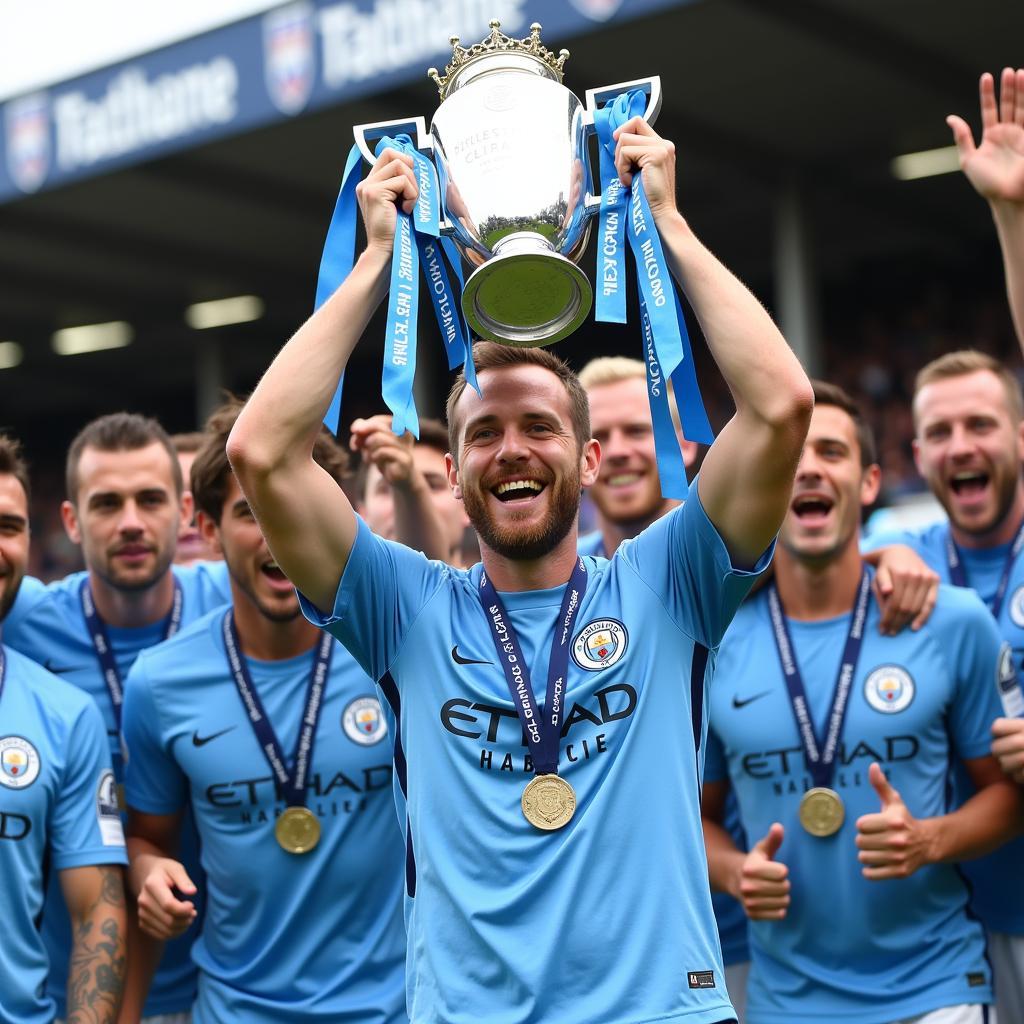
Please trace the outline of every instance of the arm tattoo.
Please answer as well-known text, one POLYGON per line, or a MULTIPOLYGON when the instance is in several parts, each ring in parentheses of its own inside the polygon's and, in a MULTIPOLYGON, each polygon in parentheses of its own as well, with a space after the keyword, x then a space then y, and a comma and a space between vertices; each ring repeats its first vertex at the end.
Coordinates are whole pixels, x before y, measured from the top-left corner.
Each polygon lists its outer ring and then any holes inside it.
POLYGON ((121 868, 101 865, 102 880, 101 891, 97 900, 81 917, 72 921, 73 939, 68 983, 67 1024, 114 1024, 121 1001, 126 965, 126 952, 124 928, 125 901, 121 868))

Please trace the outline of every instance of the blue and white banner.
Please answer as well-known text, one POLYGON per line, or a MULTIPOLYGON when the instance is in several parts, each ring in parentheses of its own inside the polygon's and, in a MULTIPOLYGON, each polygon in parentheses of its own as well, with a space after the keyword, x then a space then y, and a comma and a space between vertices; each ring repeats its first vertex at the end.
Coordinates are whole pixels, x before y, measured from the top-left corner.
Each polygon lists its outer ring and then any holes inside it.
MULTIPOLYGON (((487 36, 489 19, 499 17, 504 32, 525 37, 533 20, 542 22, 546 44, 557 52, 564 39, 685 3, 692 0, 577 0, 559 5, 537 0, 300 0, 122 63, 3 103, 0 145, 0 203, 144 161, 424 77, 428 65, 442 67, 450 57, 449 34, 459 35, 467 45, 487 36)), ((592 83, 575 81, 570 70, 568 83, 579 95, 592 83)), ((433 110, 395 112, 429 116, 433 110)))

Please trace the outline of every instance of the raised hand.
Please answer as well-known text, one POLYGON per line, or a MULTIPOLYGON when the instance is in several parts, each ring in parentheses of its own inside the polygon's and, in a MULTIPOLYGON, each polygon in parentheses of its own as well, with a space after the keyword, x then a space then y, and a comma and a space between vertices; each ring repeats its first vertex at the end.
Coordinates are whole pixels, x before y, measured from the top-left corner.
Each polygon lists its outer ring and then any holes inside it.
POLYGON ((364 457, 377 467, 383 477, 392 485, 400 485, 409 481, 414 471, 413 452, 414 436, 407 432, 399 438, 391 429, 392 416, 384 414, 366 419, 357 419, 352 423, 350 444, 353 450, 362 452, 364 457))
POLYGON ((644 191, 656 222, 663 215, 675 215, 677 211, 675 199, 675 148, 673 143, 659 136, 651 126, 638 115, 620 126, 613 134, 616 140, 615 163, 620 179, 626 187, 631 185, 634 172, 638 169, 643 170, 644 191))
POLYGON ((878 764, 872 763, 869 770, 869 779, 881 802, 881 812, 861 816, 856 823, 858 833, 856 843, 864 877, 873 880, 907 878, 923 865, 931 861, 927 831, 922 822, 911 815, 898 792, 891 784, 878 764))
POLYGON ((790 883, 788 879, 788 866, 775 860, 784 838, 784 827, 779 823, 774 823, 767 834, 753 846, 744 860, 741 870, 739 897, 748 917, 757 920, 782 920, 786 915, 789 903, 790 883))
POLYGON ((982 137, 980 146, 975 146, 971 129, 961 117, 952 114, 945 120, 953 132, 959 155, 961 168, 975 189, 990 202, 1024 204, 1024 69, 1005 68, 1001 74, 1000 101, 997 107, 993 76, 986 72, 980 79, 982 137))
POLYGON ((170 858, 153 857, 137 899, 140 929, 155 939, 165 940, 173 938, 185 932, 198 914, 192 900, 179 900, 175 894, 175 889, 184 896, 196 895, 197 890, 182 864, 170 858))
POLYGON ((388 255, 392 252, 397 220, 397 204, 401 203, 404 212, 411 214, 418 196, 418 187, 413 173, 413 158, 386 147, 382 152, 367 177, 356 185, 356 194, 367 235, 367 250, 379 249, 388 255))

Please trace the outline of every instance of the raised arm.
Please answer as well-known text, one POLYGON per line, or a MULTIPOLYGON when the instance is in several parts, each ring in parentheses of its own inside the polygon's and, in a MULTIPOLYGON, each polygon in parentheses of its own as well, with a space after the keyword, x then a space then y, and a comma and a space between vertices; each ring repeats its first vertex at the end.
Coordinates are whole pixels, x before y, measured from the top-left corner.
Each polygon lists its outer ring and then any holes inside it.
POLYGON ((121 1001, 126 967, 126 917, 122 867, 113 865, 92 865, 61 870, 60 883, 71 921, 72 942, 67 989, 67 1024, 114 1024, 121 1001))
POLYGON ((396 220, 396 202, 411 212, 417 193, 411 159, 386 149, 365 181, 356 188, 368 241, 351 274, 328 301, 301 327, 278 354, 236 422, 227 446, 228 458, 276 560, 289 578, 312 602, 326 612, 332 607, 337 585, 355 539, 356 521, 351 505, 339 486, 312 458, 313 445, 339 379, 369 319, 386 294, 396 220))
POLYGON ((710 349, 732 393, 737 410, 704 459, 699 482, 700 501, 734 557, 740 563, 752 564, 774 537, 788 508, 795 471, 814 403, 810 383, 795 356, 768 315, 751 293, 701 244, 675 205, 675 151, 672 143, 659 137, 642 118, 633 118, 617 131, 616 165, 625 184, 632 182, 631 169, 642 168, 645 191, 674 277, 679 281, 698 319, 710 349))
POLYGON ((981 145, 976 147, 970 127, 961 117, 952 114, 946 119, 958 148, 961 168, 975 190, 989 202, 1002 250, 1009 303, 1019 343, 1024 350, 1024 69, 1005 68, 1001 74, 1000 101, 997 106, 993 76, 987 72, 980 78, 980 98, 982 129, 981 145))

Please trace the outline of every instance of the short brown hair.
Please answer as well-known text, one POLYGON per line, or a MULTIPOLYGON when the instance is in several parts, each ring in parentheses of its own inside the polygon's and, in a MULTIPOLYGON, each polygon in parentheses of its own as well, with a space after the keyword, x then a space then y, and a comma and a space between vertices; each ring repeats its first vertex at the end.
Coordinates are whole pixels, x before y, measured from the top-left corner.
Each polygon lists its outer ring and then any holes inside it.
MULTIPOLYGON (((244 405, 241 399, 232 397, 209 416, 202 434, 203 442, 192 464, 190 484, 197 509, 207 515, 216 523, 220 522, 232 472, 226 453, 228 437, 244 405)), ((348 469, 347 453, 338 445, 326 428, 322 428, 315 442, 312 455, 315 461, 340 484, 348 469)))
MULTIPOLYGON (((477 341, 473 347, 474 365, 478 373, 488 370, 524 365, 541 367, 555 375, 562 383, 569 398, 571 422, 580 450, 591 437, 589 406, 586 394, 577 376, 567 363, 544 348, 513 347, 485 341, 477 341)), ((458 426, 455 420, 454 410, 467 385, 464 370, 460 372, 450 392, 446 406, 449 451, 457 466, 459 455, 458 426)))
POLYGON ((841 386, 820 380, 811 380, 815 407, 824 406, 835 406, 847 413, 853 421, 860 451, 861 468, 866 468, 877 463, 877 453, 873 433, 855 400, 841 386))
POLYGON ((102 416, 85 425, 74 439, 69 448, 66 462, 66 491, 68 500, 73 503, 77 500, 78 486, 78 469, 83 451, 89 447, 105 452, 135 451, 157 443, 165 449, 170 461, 172 479, 176 494, 180 497, 183 490, 183 481, 180 466, 174 446, 166 431, 155 419, 133 413, 120 412, 102 416))
POLYGON ((1003 386, 1007 399, 1007 406, 1016 423, 1024 417, 1024 403, 1019 382, 1007 367, 993 357, 976 350, 958 350, 944 355, 925 365, 916 376, 914 390, 915 405, 917 395, 927 385, 933 382, 963 376, 984 370, 995 375, 1003 386))
POLYGON ((204 436, 201 431, 192 431, 190 432, 178 433, 171 435, 170 439, 177 453, 182 454, 197 453, 203 444, 204 436))
POLYGON ((31 499, 28 467, 23 455, 21 443, 16 439, 0 432, 0 475, 11 475, 21 484, 26 496, 26 501, 31 499))

